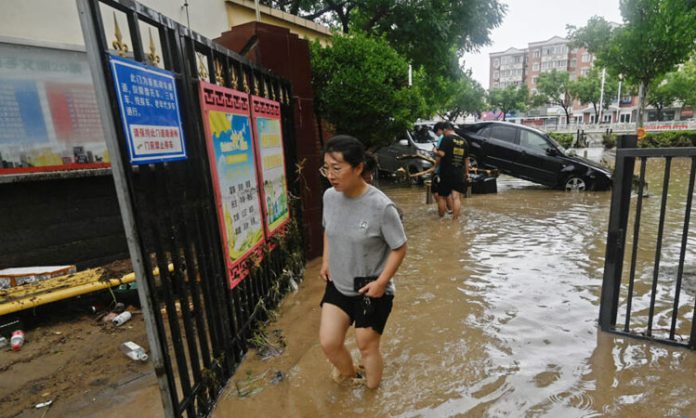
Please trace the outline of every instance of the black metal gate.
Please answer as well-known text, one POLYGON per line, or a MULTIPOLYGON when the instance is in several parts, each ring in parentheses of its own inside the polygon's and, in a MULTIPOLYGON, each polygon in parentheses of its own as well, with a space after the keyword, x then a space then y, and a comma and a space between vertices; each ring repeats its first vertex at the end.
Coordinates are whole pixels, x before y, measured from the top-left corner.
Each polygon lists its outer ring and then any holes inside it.
MULTIPOLYGON (((251 274, 231 291, 228 286, 197 90, 199 79, 278 101, 282 107, 282 126, 287 167, 294 168, 296 162, 289 83, 151 9, 129 0, 77 0, 87 50, 112 163, 113 173, 148 332, 152 360, 158 378, 166 416, 206 416, 247 350, 247 342, 260 322, 268 319, 268 310, 276 306, 293 276, 300 277, 304 263, 297 224, 300 204, 291 204, 292 221, 285 236, 263 245, 263 260, 247 260, 251 267, 251 274), (135 166, 130 164, 109 61, 109 55, 118 55, 152 66, 166 69, 175 75, 188 158, 184 160, 135 166)), ((294 169, 288 169, 287 182, 291 194, 297 195, 294 169)))
POLYGON ((689 252, 690 226, 696 168, 696 148, 676 148, 642 149, 636 148, 636 135, 626 135, 619 139, 625 148, 617 149, 616 160, 601 298, 599 324, 604 331, 696 349, 696 303, 694 293, 696 275, 693 250, 689 252), (646 199, 654 199, 658 197, 647 197, 646 168, 650 161, 658 170, 663 165, 661 180, 651 188, 659 188, 659 209, 653 202, 650 210, 657 209, 657 213, 650 213, 655 231, 655 239, 648 243, 640 234, 646 227, 646 199), (685 194, 676 192, 675 180, 685 180, 679 184, 686 187, 685 194), (633 174, 639 159, 639 174, 633 174), (630 257, 625 261, 625 255, 630 249, 630 257), (664 242, 668 240, 670 245, 669 252, 664 242), (681 170, 671 168, 679 163, 681 170), (677 201, 676 197, 681 195, 685 198, 677 201))

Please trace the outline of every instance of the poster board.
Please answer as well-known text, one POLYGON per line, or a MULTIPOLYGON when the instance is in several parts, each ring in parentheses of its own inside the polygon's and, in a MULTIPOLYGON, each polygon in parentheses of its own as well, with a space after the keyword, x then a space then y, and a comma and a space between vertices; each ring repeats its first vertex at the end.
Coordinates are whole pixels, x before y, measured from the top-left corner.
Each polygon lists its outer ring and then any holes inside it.
POLYGON ((252 119, 256 141, 259 165, 260 179, 264 212, 264 226, 268 238, 280 232, 290 219, 284 149, 281 121, 281 107, 279 102, 251 95, 252 109, 252 119))
POLYGON ((263 215, 258 185, 257 164, 257 151, 254 145, 248 94, 201 81, 199 85, 200 100, 204 122, 206 144, 215 195, 216 206, 228 275, 229 287, 233 288, 250 273, 244 260, 254 252, 261 253, 260 248, 264 241, 263 215))
POLYGON ((94 89, 85 52, 77 47, 50 44, 34 45, 0 40, 0 175, 5 175, 83 169, 93 169, 109 167, 110 158, 105 142, 94 89))

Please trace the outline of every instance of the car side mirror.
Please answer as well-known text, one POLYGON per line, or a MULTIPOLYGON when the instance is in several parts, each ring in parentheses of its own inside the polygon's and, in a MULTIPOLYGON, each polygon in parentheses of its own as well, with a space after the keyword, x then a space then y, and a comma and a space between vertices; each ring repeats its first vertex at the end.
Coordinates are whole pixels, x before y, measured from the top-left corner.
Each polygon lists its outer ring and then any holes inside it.
POLYGON ((402 139, 400 140, 399 141, 399 145, 404 146, 409 146, 409 143, 407 139, 402 139))
POLYGON ((559 155, 559 153, 557 149, 549 147, 549 148, 546 149, 546 154, 550 156, 555 156, 559 155))

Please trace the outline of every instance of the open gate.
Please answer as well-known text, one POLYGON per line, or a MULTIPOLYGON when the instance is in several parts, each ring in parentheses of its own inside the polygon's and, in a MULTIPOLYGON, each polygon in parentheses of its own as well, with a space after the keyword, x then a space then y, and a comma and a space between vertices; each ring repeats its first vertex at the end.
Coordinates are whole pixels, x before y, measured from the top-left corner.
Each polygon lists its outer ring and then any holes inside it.
MULTIPOLYGON (((276 123, 283 140, 280 146, 285 158, 285 180, 290 196, 297 195, 294 167, 296 162, 290 84, 233 52, 220 46, 162 15, 131 0, 77 0, 90 65, 94 81, 132 263, 137 277, 152 359, 160 387, 166 417, 206 416, 247 350, 247 343, 260 322, 268 318, 268 310, 274 308, 294 277, 300 275, 304 263, 297 224, 300 205, 291 203, 287 221, 270 236, 267 227, 254 249, 237 260, 233 270, 223 246, 225 230, 216 208, 220 203, 220 191, 212 174, 201 100, 210 100, 220 106, 234 107, 229 98, 241 97, 258 110, 275 116, 267 120, 276 123), (137 125, 139 110, 146 107, 158 114, 178 114, 179 120, 174 124, 150 128, 137 125), (159 269, 159 278, 152 272, 159 269)), ((258 170, 257 189, 244 189, 249 193, 260 193, 267 186, 258 170)), ((266 199, 259 198, 265 213, 257 215, 267 216, 266 199)))
POLYGON ((696 349, 696 298, 694 294, 696 279, 693 239, 689 237, 696 167, 696 148, 636 148, 636 135, 621 136, 617 149, 601 299, 599 323, 602 330, 618 334, 696 349), (651 185, 651 189, 658 189, 654 197, 647 197, 646 168, 651 163, 658 180, 651 185), (645 230, 650 227, 655 239, 644 239, 645 230), (646 215, 650 215, 654 222, 645 223, 646 215), (638 174, 633 173, 639 161, 638 174), (646 201, 651 203, 650 209, 646 209, 646 201), (659 202, 650 200, 659 198, 659 202))

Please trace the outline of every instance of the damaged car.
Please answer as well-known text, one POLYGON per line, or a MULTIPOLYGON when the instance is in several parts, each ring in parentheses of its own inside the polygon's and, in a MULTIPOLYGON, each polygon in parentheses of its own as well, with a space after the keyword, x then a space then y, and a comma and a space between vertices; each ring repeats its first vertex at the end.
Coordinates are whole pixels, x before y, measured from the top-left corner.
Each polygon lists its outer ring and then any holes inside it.
POLYGON ((497 169, 502 173, 554 188, 570 191, 592 191, 608 190, 612 183, 612 174, 609 169, 597 163, 570 153, 543 131, 519 124, 493 121, 460 126, 457 130, 457 134, 467 139, 470 145, 470 153, 480 167, 497 169))

